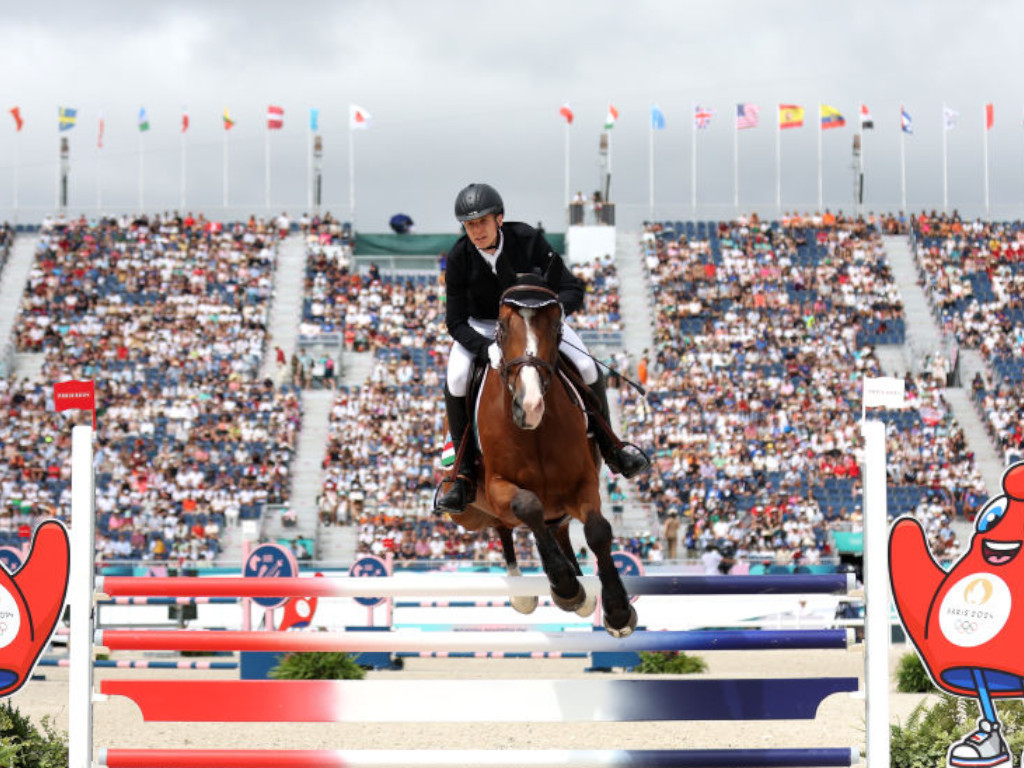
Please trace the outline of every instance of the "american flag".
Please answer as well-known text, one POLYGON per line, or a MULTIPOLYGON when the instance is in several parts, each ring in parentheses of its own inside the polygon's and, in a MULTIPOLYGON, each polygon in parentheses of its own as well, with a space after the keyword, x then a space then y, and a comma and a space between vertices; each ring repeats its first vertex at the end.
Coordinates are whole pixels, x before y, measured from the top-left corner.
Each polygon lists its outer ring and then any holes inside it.
POLYGON ((710 109, 697 106, 695 108, 695 126, 699 129, 705 129, 709 127, 714 111, 710 109))
POLYGON ((757 127, 759 123, 759 107, 751 103, 742 103, 737 105, 736 126, 737 129, 748 129, 757 127))

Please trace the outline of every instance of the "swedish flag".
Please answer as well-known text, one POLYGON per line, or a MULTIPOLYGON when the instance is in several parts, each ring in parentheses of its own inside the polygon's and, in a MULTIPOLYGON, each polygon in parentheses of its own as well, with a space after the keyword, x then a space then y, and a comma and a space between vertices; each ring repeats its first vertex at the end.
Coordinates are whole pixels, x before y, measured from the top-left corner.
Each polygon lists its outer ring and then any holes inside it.
POLYGON ((60 131, 64 131, 69 130, 75 126, 77 121, 77 109, 63 107, 59 107, 58 110, 59 121, 58 122, 60 131))

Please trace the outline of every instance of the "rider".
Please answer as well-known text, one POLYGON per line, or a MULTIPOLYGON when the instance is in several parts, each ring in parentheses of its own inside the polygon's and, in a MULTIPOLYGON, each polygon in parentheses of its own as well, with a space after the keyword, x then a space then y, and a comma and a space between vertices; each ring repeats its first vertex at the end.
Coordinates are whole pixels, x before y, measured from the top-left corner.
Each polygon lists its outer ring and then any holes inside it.
MULTIPOLYGON (((444 390, 449 429, 457 454, 469 421, 466 399, 473 361, 497 366, 501 354, 494 337, 501 293, 510 285, 503 285, 496 266, 499 258, 508 263, 513 274, 546 271, 552 259, 560 259, 540 232, 525 223, 505 222, 502 197, 491 185, 471 184, 459 192, 454 205, 455 215, 466 231, 448 253, 446 271, 446 324, 453 339, 444 390)), ((599 413, 605 423, 610 424, 605 380, 577 334, 563 320, 561 350, 574 364, 599 406, 599 413)), ((649 459, 638 447, 620 441, 608 425, 606 430, 595 424, 594 433, 605 462, 611 470, 630 478, 649 468, 649 459)), ((471 437, 462 449, 462 457, 454 480, 447 491, 436 496, 435 512, 463 510, 472 497, 475 451, 474 441, 471 437)), ((562 271, 558 294, 565 316, 582 307, 585 293, 582 284, 567 269, 562 271)))

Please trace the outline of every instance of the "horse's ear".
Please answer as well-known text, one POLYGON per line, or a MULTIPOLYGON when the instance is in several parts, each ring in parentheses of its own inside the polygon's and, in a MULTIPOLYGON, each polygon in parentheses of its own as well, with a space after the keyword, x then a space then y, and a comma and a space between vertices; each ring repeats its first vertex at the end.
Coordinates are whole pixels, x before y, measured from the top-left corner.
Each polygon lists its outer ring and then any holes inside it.
POLYGON ((551 289, 557 293, 561 285, 562 277, 564 266, 562 259, 557 253, 551 253, 552 258, 549 263, 544 279, 546 283, 551 289))

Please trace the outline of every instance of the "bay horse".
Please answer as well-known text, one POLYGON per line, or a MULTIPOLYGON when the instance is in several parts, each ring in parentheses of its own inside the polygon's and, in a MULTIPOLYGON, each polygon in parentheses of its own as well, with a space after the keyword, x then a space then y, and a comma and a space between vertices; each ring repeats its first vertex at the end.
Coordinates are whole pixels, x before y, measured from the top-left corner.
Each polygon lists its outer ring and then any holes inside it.
MULTIPOLYGON (((562 315, 557 293, 550 286, 559 284, 549 268, 548 276, 522 275, 501 297, 495 340, 501 351, 501 362, 497 371, 488 365, 482 382, 476 419, 483 469, 476 485, 476 496, 463 513, 452 514, 452 519, 471 531, 493 526, 499 534, 508 575, 520 575, 513 540, 513 529, 525 525, 533 534, 545 574, 550 582, 552 599, 561 609, 589 616, 596 606, 596 597, 586 593, 578 578, 582 574, 571 545, 568 527, 573 518, 582 522, 586 540, 595 557, 602 590, 603 619, 606 630, 615 637, 628 637, 637 625, 637 616, 611 556, 612 526, 602 515, 599 482, 600 453, 593 438, 589 438, 584 393, 578 393, 558 370, 562 315)), ((513 607, 526 614, 537 606, 537 597, 511 597, 513 607)))

